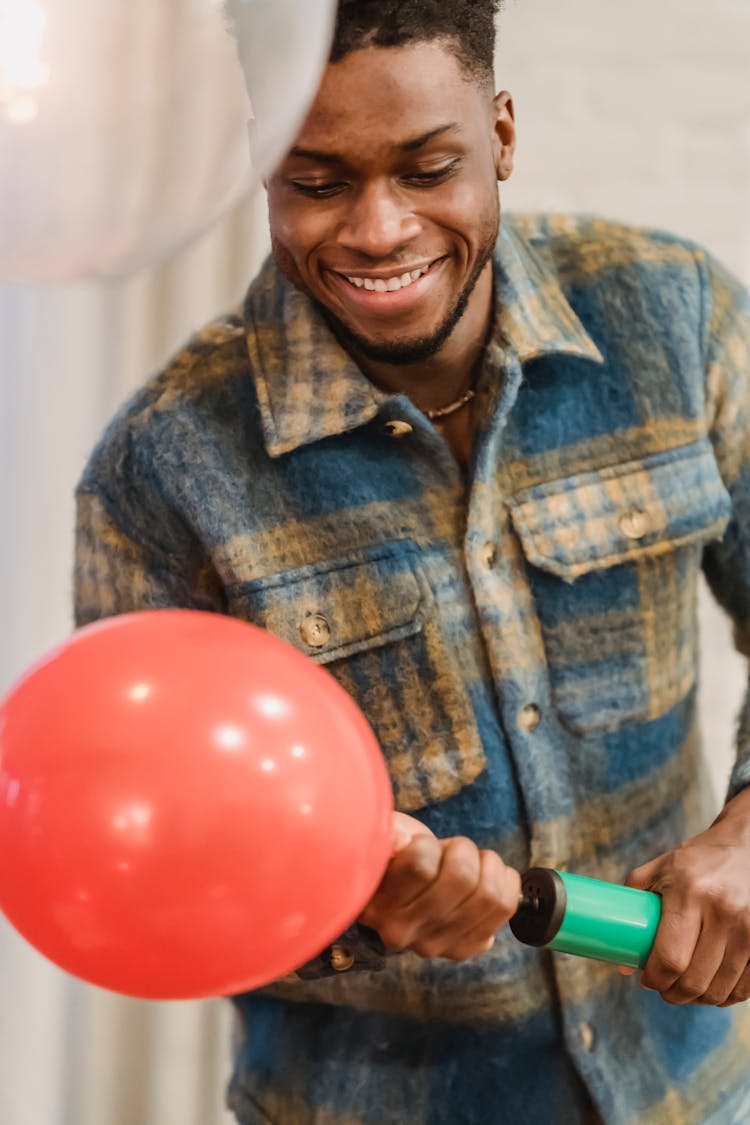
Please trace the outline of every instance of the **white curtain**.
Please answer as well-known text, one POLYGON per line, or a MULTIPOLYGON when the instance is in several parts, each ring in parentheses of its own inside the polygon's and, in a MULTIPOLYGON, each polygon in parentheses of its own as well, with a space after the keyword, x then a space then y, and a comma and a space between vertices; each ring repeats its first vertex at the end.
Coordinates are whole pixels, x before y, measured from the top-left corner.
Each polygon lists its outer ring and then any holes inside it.
MULTIPOLYGON (((506 207, 587 210, 670 228, 701 241, 750 284, 750 5, 744 0, 714 0, 710 10, 703 0, 565 0, 508 0, 501 23, 498 82, 516 94, 520 141, 517 172, 502 195, 506 207)), ((219 229, 171 264, 118 286, 0 287, 0 692, 29 662, 70 631, 69 579, 72 553, 72 492, 88 451, 117 404, 197 326, 239 300, 267 246, 263 195, 241 206, 219 229)), ((73 981, 46 963, 0 921, 0 1125, 217 1125, 228 1120, 220 1107, 228 1066, 228 1005, 217 1003, 155 1005, 120 999, 73 981)), ((727 626, 705 601, 704 606, 704 727, 719 790, 725 781, 744 668, 731 653, 727 626)))
MULTIPOLYGON (((71 632, 70 579, 72 560, 73 490, 88 452, 117 405, 201 323, 241 300, 248 281, 268 250, 263 193, 239 207, 217 230, 167 266, 114 286, 0 287, 0 525, 4 530, 0 555, 0 692, 37 656, 71 632)), ((231 1120, 221 1106, 229 1062, 228 1003, 153 1004, 120 998, 71 980, 33 951, 0 919, 0 1125, 214 1125, 231 1120)))

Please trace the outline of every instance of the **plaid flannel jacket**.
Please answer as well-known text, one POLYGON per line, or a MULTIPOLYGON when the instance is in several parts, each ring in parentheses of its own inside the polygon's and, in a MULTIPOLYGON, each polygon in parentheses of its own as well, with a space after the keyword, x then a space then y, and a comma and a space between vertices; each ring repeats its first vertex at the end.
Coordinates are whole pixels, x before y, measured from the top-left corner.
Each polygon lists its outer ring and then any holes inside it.
MULTIPOLYGON (((590 219, 518 216, 503 221, 495 258, 496 313, 475 403, 479 428, 468 482, 441 436, 405 396, 381 394, 364 378, 307 298, 287 284, 270 260, 250 289, 243 309, 206 327, 120 411, 91 458, 78 491, 76 610, 79 625, 116 612, 175 605, 226 613, 260 624, 324 664, 367 713, 387 760, 398 808, 417 815, 440 836, 465 834, 519 868, 545 864, 613 880, 708 825, 712 813, 695 728, 696 583, 702 567, 716 596, 733 618, 740 647, 750 644, 750 318, 743 290, 699 248, 668 236, 590 219), (300 629, 311 614, 326 619, 323 630, 300 629)), ((353 969, 336 973, 326 961, 235 1002, 242 1027, 229 1099, 241 1122, 292 1125, 477 1125, 584 1121, 722 1124, 750 1121, 750 1029, 745 1008, 673 1007, 601 963, 520 947, 505 928, 492 951, 460 965, 406 954, 378 959, 352 930, 353 969)), ((750 783, 750 721, 741 719, 731 793, 750 783)))

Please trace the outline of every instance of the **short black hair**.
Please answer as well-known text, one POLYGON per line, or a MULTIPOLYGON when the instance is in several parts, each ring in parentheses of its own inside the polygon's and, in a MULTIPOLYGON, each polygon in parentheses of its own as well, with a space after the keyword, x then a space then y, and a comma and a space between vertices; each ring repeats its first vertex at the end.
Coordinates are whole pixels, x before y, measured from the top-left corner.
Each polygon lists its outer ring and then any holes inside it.
POLYGON ((451 47, 469 76, 488 81, 493 80, 495 37, 495 18, 502 0, 339 0, 330 62, 336 62, 355 50, 367 47, 394 47, 423 42, 442 41, 451 47))

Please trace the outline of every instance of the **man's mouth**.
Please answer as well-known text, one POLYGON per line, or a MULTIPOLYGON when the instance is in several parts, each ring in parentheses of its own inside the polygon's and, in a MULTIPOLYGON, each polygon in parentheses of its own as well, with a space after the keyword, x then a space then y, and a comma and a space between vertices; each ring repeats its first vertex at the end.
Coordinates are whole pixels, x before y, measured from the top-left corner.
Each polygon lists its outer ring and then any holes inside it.
POLYGON ((334 269, 329 269, 329 275, 334 281, 334 286, 348 305, 353 304, 375 315, 385 315, 411 309, 432 291, 446 261, 446 256, 415 264, 406 269, 363 273, 347 273, 334 269))
POLYGON ((358 289, 362 288, 372 292, 387 293, 396 292, 411 285, 425 275, 435 263, 429 264, 412 269, 399 274, 386 277, 369 275, 364 276, 341 274, 349 283, 358 289))

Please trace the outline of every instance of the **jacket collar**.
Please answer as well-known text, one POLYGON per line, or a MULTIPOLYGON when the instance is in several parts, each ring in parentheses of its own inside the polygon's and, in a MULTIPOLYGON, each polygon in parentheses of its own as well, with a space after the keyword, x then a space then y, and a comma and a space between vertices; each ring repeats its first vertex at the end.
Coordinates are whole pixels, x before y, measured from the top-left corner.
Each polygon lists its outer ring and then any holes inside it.
MULTIPOLYGON (((282 275, 270 257, 248 291, 244 307, 246 340, 256 387, 264 437, 269 455, 277 456, 309 443, 350 431, 372 420, 384 404, 397 396, 379 390, 366 378, 334 336, 315 304, 282 275)), ((498 357, 510 344, 522 364, 549 354, 565 354, 603 363, 602 356, 565 297, 555 275, 546 269, 511 219, 504 219, 495 251, 494 272, 496 314, 488 351, 498 357)))

